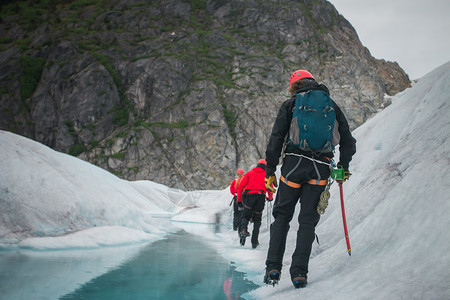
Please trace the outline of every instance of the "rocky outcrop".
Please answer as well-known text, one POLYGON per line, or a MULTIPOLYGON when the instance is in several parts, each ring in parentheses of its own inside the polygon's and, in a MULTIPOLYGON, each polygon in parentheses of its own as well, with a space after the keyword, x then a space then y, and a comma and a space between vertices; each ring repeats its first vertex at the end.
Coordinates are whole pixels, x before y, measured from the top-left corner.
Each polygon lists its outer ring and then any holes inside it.
POLYGON ((329 87, 333 98, 344 110, 352 128, 356 128, 377 111, 390 104, 384 95, 392 95, 410 86, 409 78, 397 64, 375 59, 360 42, 354 28, 325 0, 286 1, 254 0, 186 1, 177 0, 142 2, 130 0, 122 0, 109 3, 93 1, 74 1, 69 4, 34 4, 26 10, 15 2, 2 6, 0 66, 0 81, 1 97, 0 128, 30 137, 55 149, 75 155, 130 180, 148 179, 182 189, 215 189, 227 187, 237 167, 247 169, 264 155, 265 147, 279 106, 287 97, 288 76, 296 69, 303 68, 310 70, 318 80, 329 87), (36 18, 25 18, 31 10, 36 18))

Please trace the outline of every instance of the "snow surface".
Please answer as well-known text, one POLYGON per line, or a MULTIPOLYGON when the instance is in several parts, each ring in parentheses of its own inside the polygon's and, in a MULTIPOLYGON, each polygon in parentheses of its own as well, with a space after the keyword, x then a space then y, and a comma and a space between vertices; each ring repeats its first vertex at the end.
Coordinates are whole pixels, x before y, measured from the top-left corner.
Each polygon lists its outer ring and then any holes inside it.
POLYGON ((63 295, 116 266, 136 254, 138 245, 158 240, 181 228, 191 233, 201 235, 225 258, 235 262, 238 271, 246 272, 249 279, 262 286, 244 296, 248 299, 392 299, 450 299, 450 181, 448 169, 450 165, 450 62, 419 79, 417 84, 394 97, 392 104, 354 131, 357 142, 357 152, 350 166, 353 176, 343 185, 352 256, 348 257, 344 236, 337 184, 332 185, 330 203, 317 228, 320 244, 314 243, 310 264, 309 285, 301 290, 294 289, 290 281, 288 271, 298 226, 295 217, 291 224, 280 284, 274 287, 262 285, 268 242, 271 204, 266 205, 258 249, 239 246, 236 232, 229 230, 224 232, 206 231, 198 223, 220 223, 231 227, 231 195, 228 190, 187 192, 171 188, 149 181, 130 182, 122 180, 100 168, 68 155, 57 152, 39 143, 5 131, 0 132, 0 269, 6 267, 2 257, 15 250, 30 256, 63 256, 83 251, 92 251, 92 259, 81 259, 78 268, 62 274, 63 270, 50 270, 26 265, 15 272, 43 273, 33 282, 28 282, 28 287, 1 280, 0 288, 19 298, 37 294, 63 295), (96 273, 86 272, 87 265, 98 264, 96 273), (114 252, 106 258, 98 253, 114 252))

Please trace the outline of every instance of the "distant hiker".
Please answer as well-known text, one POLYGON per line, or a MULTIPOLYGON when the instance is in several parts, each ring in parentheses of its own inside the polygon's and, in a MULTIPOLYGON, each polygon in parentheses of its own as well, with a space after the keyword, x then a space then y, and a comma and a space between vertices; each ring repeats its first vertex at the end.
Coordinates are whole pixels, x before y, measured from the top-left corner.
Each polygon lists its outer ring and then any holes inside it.
POLYGON ((233 181, 230 186, 230 191, 233 196, 232 202, 233 204, 233 209, 234 213, 233 218, 233 230, 236 231, 239 229, 239 225, 240 221, 244 208, 242 202, 243 201, 237 202, 237 198, 239 185, 243 176, 244 176, 244 170, 242 169, 238 169, 236 173, 236 177, 233 181))
POLYGON ((345 181, 350 177, 349 164, 356 150, 356 140, 352 137, 347 120, 339 106, 329 98, 329 91, 327 87, 318 83, 312 75, 306 70, 297 70, 291 75, 289 83, 289 91, 292 97, 284 102, 278 112, 266 150, 266 185, 269 189, 272 184, 278 187, 275 172, 283 147, 284 154, 279 185, 273 209, 274 222, 270 225, 270 240, 266 263, 266 273, 263 280, 267 284, 274 284, 278 282, 280 277, 287 236, 293 216, 297 202, 300 201, 300 212, 298 218, 299 225, 295 250, 292 256, 290 271, 291 280, 296 288, 304 287, 307 283, 308 266, 313 242, 315 238, 315 228, 320 218, 317 208, 321 193, 325 189, 330 173, 330 161, 334 155, 333 151, 335 145, 339 144, 340 160, 337 164, 345 169, 345 181))
POLYGON ((266 193, 268 194, 268 198, 272 200, 272 193, 266 189, 265 182, 265 168, 266 162, 264 159, 260 159, 255 167, 246 174, 241 181, 238 190, 237 202, 242 201, 244 206, 244 212, 242 217, 239 231, 240 241, 241 245, 245 245, 245 238, 250 235, 248 232, 248 224, 251 218, 253 223, 252 239, 251 237, 252 248, 256 248, 259 244, 258 237, 261 224, 263 210, 265 205, 266 193))

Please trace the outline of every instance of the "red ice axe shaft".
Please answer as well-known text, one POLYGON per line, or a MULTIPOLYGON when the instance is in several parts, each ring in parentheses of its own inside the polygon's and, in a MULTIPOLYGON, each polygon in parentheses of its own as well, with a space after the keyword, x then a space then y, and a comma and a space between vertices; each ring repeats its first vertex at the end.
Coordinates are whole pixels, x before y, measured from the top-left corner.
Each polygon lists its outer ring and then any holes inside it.
POLYGON ((341 207, 343 223, 345 236, 346 239, 347 249, 349 256, 351 256, 351 250, 348 232, 346 221, 345 210, 344 206, 343 191, 342 183, 339 183, 340 195, 341 203, 341 207))

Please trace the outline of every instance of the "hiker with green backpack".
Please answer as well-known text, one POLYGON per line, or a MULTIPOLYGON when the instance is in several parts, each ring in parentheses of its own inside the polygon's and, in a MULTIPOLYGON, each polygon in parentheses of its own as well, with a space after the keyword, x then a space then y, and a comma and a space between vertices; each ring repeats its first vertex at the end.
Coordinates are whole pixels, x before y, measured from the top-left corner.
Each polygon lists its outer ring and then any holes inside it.
POLYGON ((266 170, 265 182, 267 188, 275 192, 273 185, 278 188, 273 209, 274 222, 270 225, 270 238, 266 264, 265 283, 275 285, 280 278, 287 237, 297 202, 301 203, 298 217, 299 227, 297 233, 296 247, 292 256, 292 263, 289 271, 292 282, 297 289, 306 286, 307 282, 308 267, 311 250, 315 237, 315 228, 319 221, 320 217, 317 209, 321 195, 327 185, 331 169, 331 161, 334 155, 334 147, 339 144, 340 155, 338 165, 344 169, 344 181, 350 177, 349 164, 356 151, 356 141, 351 134, 347 120, 340 108, 330 97, 328 88, 324 85, 317 82, 310 72, 304 70, 297 70, 291 75, 289 83, 289 91, 292 97, 284 102, 278 112, 266 150, 266 170), (282 153, 284 154, 279 185, 275 174, 276 168, 282 153))

